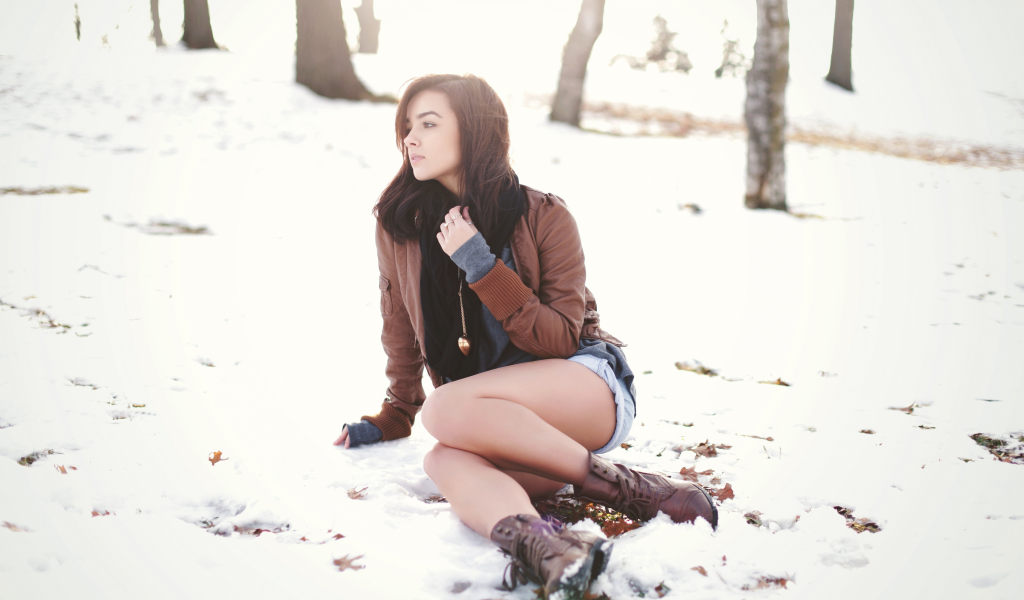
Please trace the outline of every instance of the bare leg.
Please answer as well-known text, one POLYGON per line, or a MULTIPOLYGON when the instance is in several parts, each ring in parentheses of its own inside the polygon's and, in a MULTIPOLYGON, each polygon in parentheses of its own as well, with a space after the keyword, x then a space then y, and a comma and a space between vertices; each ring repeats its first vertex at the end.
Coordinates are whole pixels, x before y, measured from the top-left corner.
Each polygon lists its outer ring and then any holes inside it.
POLYGON ((589 452, 604 445, 612 435, 615 425, 614 397, 602 379, 581 364, 555 359, 517 365, 491 371, 446 385, 431 394, 424 406, 421 419, 428 431, 440 442, 425 458, 424 469, 451 503, 454 511, 469 526, 486 537, 498 521, 511 514, 536 514, 529 497, 543 497, 557 491, 563 481, 580 485, 587 474, 589 452))

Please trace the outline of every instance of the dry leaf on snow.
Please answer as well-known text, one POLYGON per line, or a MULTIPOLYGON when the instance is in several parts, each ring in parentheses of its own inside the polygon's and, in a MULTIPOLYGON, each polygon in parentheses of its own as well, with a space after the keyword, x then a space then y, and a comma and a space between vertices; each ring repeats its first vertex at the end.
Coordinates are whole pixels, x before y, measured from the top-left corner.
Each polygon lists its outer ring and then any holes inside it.
POLYGON ((66 468, 62 465, 54 465, 55 469, 56 469, 62 474, 67 474, 67 472, 66 468))
POLYGON ((875 434, 875 431, 870 429, 863 429, 859 431, 861 432, 859 433, 868 434, 875 434))
POLYGON ((775 385, 789 387, 790 384, 780 379, 782 378, 778 378, 774 381, 761 381, 758 383, 775 385))
POLYGON ((356 560, 360 559, 364 556, 362 555, 350 558, 346 554, 343 558, 333 560, 333 564, 339 568, 339 571, 343 571, 347 569, 357 570, 365 568, 365 565, 357 565, 353 564, 356 560))
POLYGON ((697 476, 702 475, 712 475, 714 471, 709 469, 707 470, 698 472, 694 467, 688 468, 684 467, 679 471, 685 481, 697 482, 698 480, 697 476))
POLYGON ((13 532, 27 532, 27 530, 23 529, 12 523, 7 521, 3 521, 0 525, 1 526, 6 528, 13 532))
POLYGON ((354 487, 347 490, 348 496, 352 499, 359 499, 365 497, 366 493, 367 487, 362 488, 361 490, 358 490, 354 487))
POLYGON ((710 495, 716 498, 721 502, 730 499, 734 498, 734 492, 732 487, 730 483, 726 483, 724 488, 716 489, 710 489, 709 492, 710 495))
POLYGON ((697 566, 690 569, 691 570, 696 571, 702 575, 706 577, 707 577, 707 573, 706 569, 702 566, 697 566))
POLYGON ((914 408, 918 407, 918 405, 912 403, 912 404, 906 407, 891 407, 888 409, 904 412, 908 414, 908 415, 913 413, 914 408))
POLYGON ((94 510, 93 510, 91 514, 92 517, 105 516, 109 516, 107 515, 115 514, 105 510, 101 512, 94 510))
POLYGON ((749 584, 744 585, 741 589, 747 591, 759 589, 782 588, 786 588, 787 583, 792 580, 792 576, 779 577, 760 576, 757 580, 756 584, 752 586, 749 584))
POLYGON ((714 444, 708 444, 707 439, 706 441, 687 449, 692 450, 697 456, 710 457, 717 456, 717 451, 714 444))
POLYGON ((221 461, 229 460, 226 456, 222 458, 222 451, 216 451, 211 453, 208 459, 211 463, 211 465, 214 465, 221 461))

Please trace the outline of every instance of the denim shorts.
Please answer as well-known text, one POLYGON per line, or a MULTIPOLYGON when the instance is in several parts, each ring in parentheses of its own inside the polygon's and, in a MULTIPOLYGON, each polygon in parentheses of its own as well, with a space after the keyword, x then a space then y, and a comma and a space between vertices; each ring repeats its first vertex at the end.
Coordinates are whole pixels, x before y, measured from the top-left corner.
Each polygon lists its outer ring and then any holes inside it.
POLYGON ((629 387, 623 380, 615 380, 614 374, 607 360, 597 358, 591 355, 576 355, 569 358, 568 360, 581 364, 600 376, 606 382, 613 393, 616 407, 616 424, 611 439, 601 448, 593 452, 597 454, 605 453, 617 447, 628 437, 634 420, 635 410, 635 399, 630 392, 629 387))

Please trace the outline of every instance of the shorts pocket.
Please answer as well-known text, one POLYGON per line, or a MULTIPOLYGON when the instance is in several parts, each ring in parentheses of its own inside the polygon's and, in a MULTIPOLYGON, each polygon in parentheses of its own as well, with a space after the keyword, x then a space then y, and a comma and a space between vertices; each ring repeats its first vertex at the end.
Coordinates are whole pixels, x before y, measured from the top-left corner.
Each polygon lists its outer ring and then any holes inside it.
POLYGON ((391 296, 391 286, 390 281, 386 278, 380 275, 379 280, 379 287, 381 292, 380 307, 382 316, 391 316, 393 309, 393 304, 391 296))

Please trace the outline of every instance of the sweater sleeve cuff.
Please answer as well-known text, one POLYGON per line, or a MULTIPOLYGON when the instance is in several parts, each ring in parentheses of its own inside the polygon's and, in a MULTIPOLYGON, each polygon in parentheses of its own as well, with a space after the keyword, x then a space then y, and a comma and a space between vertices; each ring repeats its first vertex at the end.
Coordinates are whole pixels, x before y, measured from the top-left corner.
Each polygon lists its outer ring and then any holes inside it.
POLYGON ((410 436, 411 432, 412 422, 409 416, 388 402, 385 402, 382 406, 381 412, 376 415, 362 416, 361 419, 370 423, 377 427, 382 432, 383 442, 410 436))
POLYGON ((467 273, 467 283, 473 283, 481 279, 494 267, 495 257, 479 231, 469 239, 452 254, 451 258, 459 268, 467 273))
POLYGON ((480 298, 497 320, 502 321, 509 317, 530 300, 534 292, 522 282, 517 273, 509 268, 500 260, 494 259, 493 265, 489 272, 479 280, 475 282, 470 282, 470 287, 480 298))

